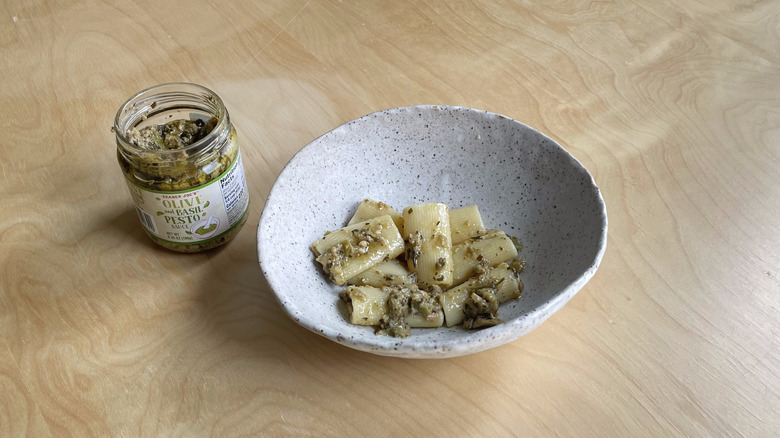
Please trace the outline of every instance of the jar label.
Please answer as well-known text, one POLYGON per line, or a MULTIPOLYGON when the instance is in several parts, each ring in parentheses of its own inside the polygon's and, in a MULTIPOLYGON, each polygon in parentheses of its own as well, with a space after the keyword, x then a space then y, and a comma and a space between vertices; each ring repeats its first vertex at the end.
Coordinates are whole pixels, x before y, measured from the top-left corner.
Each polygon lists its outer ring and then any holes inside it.
POLYGON ((239 152, 231 167, 216 179, 195 189, 171 192, 155 191, 138 186, 128 179, 127 182, 141 222, 148 232, 159 238, 175 244, 194 244, 218 238, 239 223, 247 211, 249 199, 242 159, 239 152))

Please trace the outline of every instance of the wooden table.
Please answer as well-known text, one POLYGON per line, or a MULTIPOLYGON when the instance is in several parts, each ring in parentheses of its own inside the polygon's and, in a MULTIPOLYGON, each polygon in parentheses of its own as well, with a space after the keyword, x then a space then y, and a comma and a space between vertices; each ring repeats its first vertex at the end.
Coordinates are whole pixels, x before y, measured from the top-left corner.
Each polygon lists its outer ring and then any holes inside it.
POLYGON ((282 0, 261 2, 43 1, 5 1, 0 16, 0 122, 3 132, 0 159, 0 436, 458 436, 777 436, 780 431, 780 4, 776 1, 672 2, 453 2, 282 0), (565 308, 529 335, 496 350, 449 360, 399 360, 353 351, 299 327, 281 311, 257 265, 255 230, 268 192, 285 163, 309 141, 348 120, 380 109, 424 103, 468 106, 501 113, 535 127, 555 138, 592 172, 607 202, 610 226, 608 247, 598 274, 565 308), (215 90, 226 102, 241 139, 252 202, 247 226, 230 246, 205 254, 183 255, 156 248, 143 234, 117 163, 111 125, 119 104, 141 88, 170 81, 193 81, 215 90))

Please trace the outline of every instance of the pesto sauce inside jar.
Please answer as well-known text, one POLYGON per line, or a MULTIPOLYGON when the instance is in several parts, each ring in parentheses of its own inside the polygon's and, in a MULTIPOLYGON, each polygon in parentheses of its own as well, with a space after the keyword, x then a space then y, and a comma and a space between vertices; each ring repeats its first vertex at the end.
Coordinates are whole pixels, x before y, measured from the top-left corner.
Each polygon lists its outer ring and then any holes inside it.
POLYGON ((150 150, 167 150, 180 149, 191 145, 204 138, 208 134, 214 130, 218 123, 218 119, 213 117, 205 122, 201 119, 189 120, 183 119, 179 119, 171 121, 158 125, 149 126, 139 129, 135 127, 128 129, 127 136, 130 142, 143 149, 150 150))
POLYGON ((212 91, 194 84, 177 83, 160 85, 140 92, 125 103, 117 114, 113 130, 116 134, 118 159, 146 234, 155 242, 166 248, 182 252, 198 252, 213 248, 229 241, 236 235, 246 221, 249 200, 236 131, 222 102, 212 91))

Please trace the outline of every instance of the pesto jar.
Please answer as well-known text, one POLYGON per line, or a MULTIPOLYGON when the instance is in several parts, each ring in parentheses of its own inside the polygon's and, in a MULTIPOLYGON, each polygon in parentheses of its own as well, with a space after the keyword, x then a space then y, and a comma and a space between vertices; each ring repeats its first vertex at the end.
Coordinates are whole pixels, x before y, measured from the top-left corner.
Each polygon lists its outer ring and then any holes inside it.
POLYGON ((228 112, 220 98, 209 89, 191 83, 171 83, 156 86, 139 92, 122 105, 116 115, 113 128, 116 138, 118 160, 143 228, 151 240, 164 247, 179 252, 201 252, 231 241, 246 222, 249 198, 236 131, 230 121, 228 112))

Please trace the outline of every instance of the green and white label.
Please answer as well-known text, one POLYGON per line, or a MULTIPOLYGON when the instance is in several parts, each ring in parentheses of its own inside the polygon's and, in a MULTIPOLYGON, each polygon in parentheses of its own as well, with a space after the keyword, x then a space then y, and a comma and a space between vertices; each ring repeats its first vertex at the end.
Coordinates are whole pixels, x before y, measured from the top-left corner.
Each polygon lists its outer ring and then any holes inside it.
POLYGON ((241 155, 239 153, 232 166, 216 179, 205 185, 191 190, 172 192, 153 191, 138 186, 127 179, 128 186, 141 222, 148 232, 171 243, 185 244, 201 243, 218 237, 228 231, 240 221, 247 211, 249 199, 241 155))

